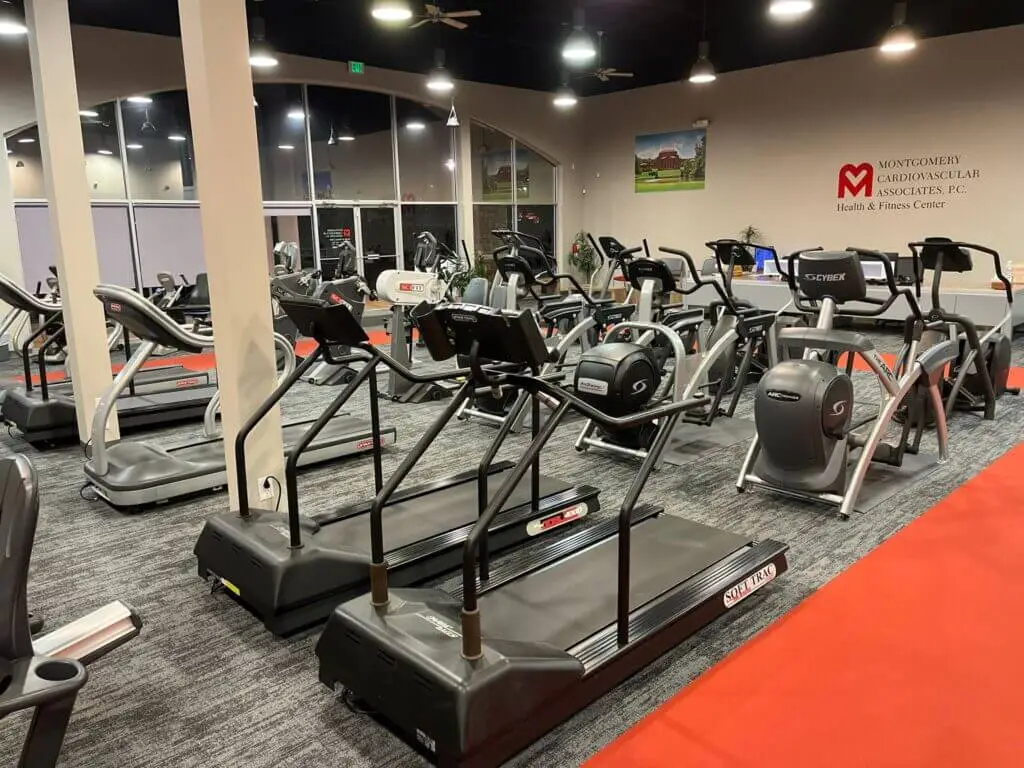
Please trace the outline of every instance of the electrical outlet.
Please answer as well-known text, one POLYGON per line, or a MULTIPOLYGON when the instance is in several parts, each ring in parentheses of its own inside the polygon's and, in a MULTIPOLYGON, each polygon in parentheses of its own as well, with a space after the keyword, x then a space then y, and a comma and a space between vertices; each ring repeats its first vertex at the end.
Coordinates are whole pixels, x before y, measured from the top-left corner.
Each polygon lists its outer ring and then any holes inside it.
POLYGON ((258 486, 258 493, 260 501, 267 501, 272 499, 274 494, 273 486, 274 484, 270 476, 264 476, 259 479, 258 486))

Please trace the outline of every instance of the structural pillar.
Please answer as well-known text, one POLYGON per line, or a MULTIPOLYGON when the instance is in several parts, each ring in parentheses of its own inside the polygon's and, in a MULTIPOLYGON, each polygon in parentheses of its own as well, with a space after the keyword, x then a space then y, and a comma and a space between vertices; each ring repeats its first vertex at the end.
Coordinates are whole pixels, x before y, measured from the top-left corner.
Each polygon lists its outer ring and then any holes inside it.
POLYGON ((475 232, 473 210, 473 202, 474 192, 472 175, 474 171, 471 147, 471 128, 468 120, 459 126, 458 131, 457 150, 458 154, 457 163, 457 184, 459 224, 462 237, 465 241, 475 265, 476 256, 475 247, 475 232))
MULTIPOLYGON (((275 390, 277 373, 262 204, 262 193, 251 73, 248 61, 249 41, 244 0, 179 0, 183 52, 197 173, 205 256, 209 277, 218 376, 231 506, 237 508, 238 494, 233 442, 243 422, 275 390)), ((280 411, 274 409, 246 441, 249 505, 274 509, 276 498, 260 499, 264 477, 277 477, 276 494, 284 485, 280 411)))
MULTIPOLYGON (((67 0, 26 0, 26 13, 35 105, 38 123, 45 183, 53 231, 59 281, 70 356, 69 364, 75 398, 80 439, 86 444, 91 437, 92 419, 98 401, 112 379, 105 320, 102 305, 92 292, 100 278, 79 111, 77 85, 67 0)), ((113 411, 105 431, 109 441, 118 437, 117 415, 113 411)))
MULTIPOLYGON (((0 272, 7 277, 20 285, 24 285, 24 276, 20 253, 20 246, 14 206, 13 183, 10 171, 10 162, 7 158, 5 142, 0 135, 0 272)), ((7 305, 0 305, 5 309, 7 305)))

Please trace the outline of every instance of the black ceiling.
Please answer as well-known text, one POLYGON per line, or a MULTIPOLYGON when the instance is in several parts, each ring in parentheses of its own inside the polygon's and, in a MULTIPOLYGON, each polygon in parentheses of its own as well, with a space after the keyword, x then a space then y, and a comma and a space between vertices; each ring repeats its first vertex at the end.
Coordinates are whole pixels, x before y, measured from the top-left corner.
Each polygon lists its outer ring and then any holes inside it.
MULTIPOLYGON (((559 86, 561 68, 558 49, 571 21, 575 0, 439 0, 445 10, 481 9, 483 17, 469 20, 470 27, 465 32, 434 24, 415 30, 384 28, 369 16, 370 0, 248 0, 250 9, 258 5, 267 23, 267 38, 279 51, 339 61, 358 60, 372 66, 419 72, 431 68, 434 48, 444 47, 449 68, 461 79, 546 90, 559 86)), ((588 29, 607 31, 603 65, 635 72, 636 78, 603 84, 592 78, 574 81, 587 94, 681 79, 693 62, 702 31, 705 2, 712 59, 721 72, 875 46, 891 22, 894 0, 817 0, 815 11, 798 23, 778 24, 767 17, 768 0, 584 0, 588 29)), ((1024 23, 1024 0, 910 0, 909 21, 925 38, 1024 23)), ((71 14, 75 23, 178 36, 177 0, 70 0, 71 14)))

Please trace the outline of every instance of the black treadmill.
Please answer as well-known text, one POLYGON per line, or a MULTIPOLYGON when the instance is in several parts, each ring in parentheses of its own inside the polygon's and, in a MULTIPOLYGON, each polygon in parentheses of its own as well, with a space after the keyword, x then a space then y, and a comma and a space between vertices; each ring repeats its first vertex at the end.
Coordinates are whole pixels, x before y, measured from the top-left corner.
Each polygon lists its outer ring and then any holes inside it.
MULTIPOLYGON (((463 573, 459 582, 436 589, 389 589, 390 568, 378 550, 370 567, 372 593, 342 604, 332 614, 317 646, 321 681, 330 686, 342 686, 441 766, 496 766, 786 571, 786 544, 759 541, 664 514, 653 505, 637 506, 638 498, 683 411, 706 405, 707 397, 669 403, 615 419, 541 377, 511 373, 490 378, 493 383, 521 386, 534 396, 557 403, 552 414, 490 502, 461 549, 463 573), (494 515, 524 476, 535 471, 542 450, 571 408, 609 429, 631 428, 658 420, 653 444, 625 497, 618 516, 534 551, 528 561, 489 566, 488 543, 494 515)), ((445 347, 451 352, 527 365, 536 373, 545 360, 543 337, 531 313, 505 314, 489 309, 442 304, 419 324, 433 355, 445 347)), ((375 515, 373 537, 382 538, 383 516, 375 515)), ((388 500, 386 488, 377 503, 388 500)))
MULTIPOLYGON (((477 390, 470 376, 457 391, 440 418, 416 443, 391 479, 384 483, 379 438, 372 442, 376 499, 310 516, 300 516, 296 475, 303 453, 327 422, 364 383, 369 381, 372 434, 380 435, 376 369, 380 363, 418 384, 469 374, 469 369, 424 375, 415 374, 375 347, 346 304, 333 304, 321 299, 281 295, 278 302, 303 335, 314 338, 319 345, 240 430, 235 442, 239 511, 209 517, 195 547, 200 577, 213 580, 259 617, 270 631, 281 636, 324 621, 338 604, 369 589, 368 565, 384 557, 383 544, 372 537, 374 516, 387 515, 391 532, 386 555, 395 584, 412 585, 447 574, 461 563, 461 549, 488 500, 514 469, 512 462, 494 463, 493 459, 511 429, 512 420, 506 420, 479 469, 399 491, 399 485, 462 405, 477 390), (290 451, 285 472, 286 514, 248 507, 245 439, 288 388, 322 358, 333 365, 359 359, 366 363, 290 451), (332 348, 349 347, 354 355, 334 359, 332 348)), ((490 546, 497 551, 571 526, 598 509, 598 489, 574 485, 537 473, 528 481, 518 480, 492 516, 490 546)))
MULTIPOLYGON (((41 315, 42 319, 37 330, 26 339, 21 350, 25 381, 24 387, 15 387, 6 391, 0 411, 5 422, 19 430, 27 442, 38 448, 79 439, 75 403, 68 385, 51 386, 47 380, 46 356, 52 349, 66 344, 66 334, 61 307, 41 301, 5 276, 0 275, 0 300, 27 313, 41 315), (32 383, 31 345, 39 339, 40 343, 36 358, 40 384, 36 387, 32 383)), ((207 373, 192 373, 157 369, 144 376, 139 385, 133 384, 128 394, 118 398, 117 407, 120 429, 123 433, 142 428, 167 425, 202 419, 207 406, 217 389, 207 373)))

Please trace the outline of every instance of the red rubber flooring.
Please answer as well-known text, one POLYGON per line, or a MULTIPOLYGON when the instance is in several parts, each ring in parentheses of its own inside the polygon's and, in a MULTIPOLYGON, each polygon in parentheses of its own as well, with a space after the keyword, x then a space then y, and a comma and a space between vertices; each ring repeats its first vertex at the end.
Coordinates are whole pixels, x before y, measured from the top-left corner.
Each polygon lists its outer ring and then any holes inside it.
POLYGON ((874 768, 886 766, 942 768, 1018 767, 1024 765, 1024 611, 1024 500, 1019 479, 1024 472, 1024 443, 1015 448, 702 677, 587 763, 588 768, 874 768))

